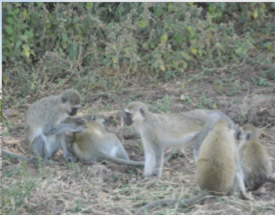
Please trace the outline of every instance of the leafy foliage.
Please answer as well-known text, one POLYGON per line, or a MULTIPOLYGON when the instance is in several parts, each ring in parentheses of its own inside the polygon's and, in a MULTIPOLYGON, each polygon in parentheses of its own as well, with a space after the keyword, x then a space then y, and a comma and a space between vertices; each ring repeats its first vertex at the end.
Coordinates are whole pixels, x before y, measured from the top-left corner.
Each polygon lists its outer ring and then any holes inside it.
POLYGON ((274 3, 90 3, 3 3, 3 45, 4 83, 10 81, 11 85, 20 83, 21 91, 26 94, 45 87, 44 84, 49 82, 61 86, 72 80, 78 88, 105 90, 111 88, 118 90, 122 87, 121 76, 132 77, 148 77, 169 80, 179 76, 187 70, 200 69, 204 71, 213 68, 221 67, 227 64, 240 64, 244 61, 255 62, 255 58, 265 58, 265 64, 271 65, 274 58, 274 43, 267 35, 274 33, 274 3), (264 50, 264 56, 255 54, 259 49, 264 50))

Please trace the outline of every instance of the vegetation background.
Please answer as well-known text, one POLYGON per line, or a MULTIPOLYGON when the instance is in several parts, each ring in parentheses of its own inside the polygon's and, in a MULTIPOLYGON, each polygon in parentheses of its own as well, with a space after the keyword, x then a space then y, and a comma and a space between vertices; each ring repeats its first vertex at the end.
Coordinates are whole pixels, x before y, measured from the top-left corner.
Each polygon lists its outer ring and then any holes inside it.
MULTIPOLYGON (((133 132, 130 128, 123 128, 120 111, 129 101, 140 100, 149 103, 151 110, 161 112, 175 112, 199 108, 221 109, 239 124, 250 122, 262 129, 262 140, 271 155, 275 156, 274 142, 275 138, 275 24, 275 3, 91 3, 41 3, 2 3, 3 29, 2 42, 3 66, 3 145, 10 150, 29 155, 24 136, 24 114, 29 104, 45 96, 58 93, 64 89, 73 87, 83 95, 83 113, 101 113, 109 119, 109 129, 117 134, 124 143, 131 157, 138 160, 143 160, 143 151, 138 137, 126 139, 127 134, 133 132)), ((140 206, 154 199, 190 196, 199 191, 193 181, 194 166, 191 155, 188 151, 184 154, 180 154, 166 166, 162 180, 141 182, 141 169, 123 167, 113 164, 87 166, 80 164, 65 164, 60 158, 60 165, 49 167, 34 167, 5 158, 3 165, 3 214, 131 214, 140 206)), ((275 185, 268 184, 252 195, 255 199, 249 202, 245 202, 233 197, 220 198, 209 204, 186 209, 179 207, 158 208, 154 214, 178 214, 183 213, 202 214, 275 214, 275 185)))

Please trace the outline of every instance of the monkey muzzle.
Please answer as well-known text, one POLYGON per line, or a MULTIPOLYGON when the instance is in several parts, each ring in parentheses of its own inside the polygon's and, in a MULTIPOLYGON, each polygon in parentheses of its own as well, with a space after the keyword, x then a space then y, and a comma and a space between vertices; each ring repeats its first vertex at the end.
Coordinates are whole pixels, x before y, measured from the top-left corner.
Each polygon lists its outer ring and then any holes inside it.
POLYGON ((125 124, 129 126, 133 123, 132 118, 132 114, 127 112, 125 112, 124 120, 125 124))
POLYGON ((72 116, 76 115, 78 108, 72 108, 71 113, 70 111, 69 115, 72 116))

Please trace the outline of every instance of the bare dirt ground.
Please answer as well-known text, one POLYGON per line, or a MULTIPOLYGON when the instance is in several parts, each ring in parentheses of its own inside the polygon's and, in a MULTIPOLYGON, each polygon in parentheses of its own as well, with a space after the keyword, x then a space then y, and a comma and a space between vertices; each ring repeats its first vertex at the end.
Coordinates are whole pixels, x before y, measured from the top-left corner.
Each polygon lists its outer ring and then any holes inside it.
MULTIPOLYGON (((5 158, 3 162, 3 186, 4 193, 3 200, 4 204, 3 214, 37 214, 41 215, 58 214, 81 214, 100 215, 115 214, 124 215, 132 214, 143 205, 154 200, 165 198, 169 199, 193 196, 200 191, 194 180, 195 166, 191 149, 187 148, 165 164, 165 168, 161 179, 142 180, 142 168, 122 166, 111 163, 102 163, 94 165, 74 164, 66 164, 63 160, 61 154, 57 154, 54 160, 58 161, 57 165, 40 166, 40 167, 10 160, 5 158)), ((254 124, 261 130, 260 139, 275 163, 275 81, 270 81, 268 86, 262 86, 249 77, 257 78, 259 74, 257 69, 245 66, 236 70, 236 74, 216 71, 211 74, 191 73, 183 74, 184 78, 165 83, 148 84, 144 81, 133 82, 126 88, 120 92, 88 93, 84 96, 84 106, 81 113, 101 113, 107 118, 109 131, 116 133, 126 148, 131 158, 137 160, 143 160, 143 152, 140 139, 133 129, 123 126, 122 111, 129 101, 138 100, 149 104, 153 111, 177 112, 190 110, 196 108, 218 109, 229 115, 236 123, 243 124, 247 122, 254 124)), ((275 184, 265 183, 262 187, 255 191, 249 193, 251 200, 245 201, 233 196, 216 198, 208 201, 203 205, 198 205, 188 208, 183 208, 178 205, 171 207, 155 208, 147 214, 243 214, 263 214, 267 215, 275 214, 275 184)), ((24 124, 23 114, 26 110, 26 106, 15 109, 8 108, 4 105, 3 148, 29 156, 30 152, 27 146, 23 132, 24 124)))

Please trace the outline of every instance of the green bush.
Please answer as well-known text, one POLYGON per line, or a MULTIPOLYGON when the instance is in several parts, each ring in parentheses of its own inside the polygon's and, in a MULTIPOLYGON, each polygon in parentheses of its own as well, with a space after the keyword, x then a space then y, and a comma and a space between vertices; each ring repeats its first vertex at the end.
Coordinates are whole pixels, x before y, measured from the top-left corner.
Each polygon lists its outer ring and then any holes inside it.
MULTIPOLYGON (((265 35, 274 33, 274 3, 93 3, 3 3, 3 52, 4 80, 15 82, 10 85, 21 83, 21 90, 26 94, 38 89, 42 85, 48 82, 63 86, 69 80, 74 80, 77 87, 86 87, 90 89, 106 89, 111 88, 120 89, 120 76, 134 77, 140 76, 169 80, 180 75, 186 70, 215 68, 224 66, 226 64, 239 64, 250 57, 256 51, 257 41, 265 35)), ((270 56, 269 61, 270 65, 274 59, 274 44, 267 38, 259 48, 265 50, 270 56)))

